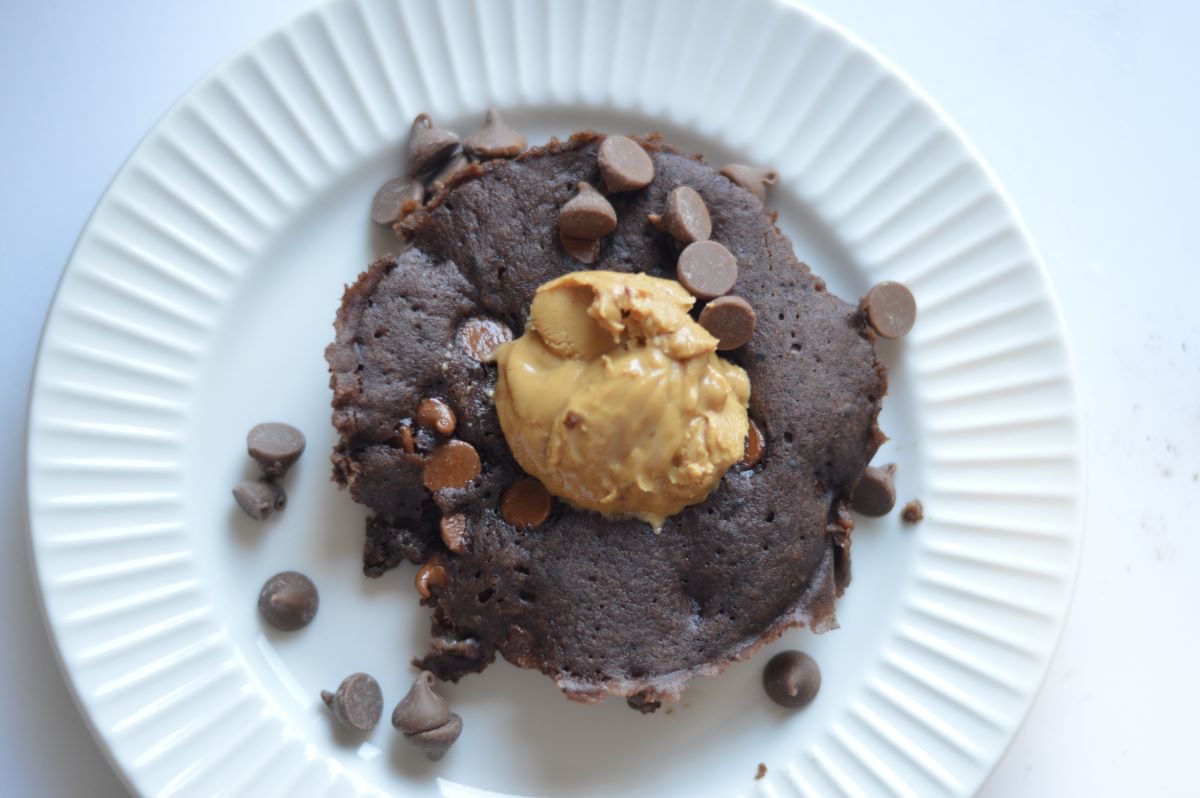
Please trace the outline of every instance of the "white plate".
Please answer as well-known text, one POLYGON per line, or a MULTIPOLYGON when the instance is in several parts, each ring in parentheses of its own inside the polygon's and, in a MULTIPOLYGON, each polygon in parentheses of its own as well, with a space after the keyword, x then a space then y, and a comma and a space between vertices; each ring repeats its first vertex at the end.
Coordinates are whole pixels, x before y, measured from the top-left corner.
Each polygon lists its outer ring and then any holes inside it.
POLYGON ((1005 198, 969 147, 917 91, 847 35, 805 10, 775 2, 540 0, 340 0, 300 17, 217 70, 166 116, 120 172, 79 240, 45 328, 29 422, 30 511, 36 564, 50 628, 85 716, 128 784, 144 795, 797 795, 966 795, 975 791, 1010 741, 1043 676, 1067 607, 1081 534, 1081 435, 1062 329, 1042 268, 1005 198), (467 729, 447 760, 431 766, 384 725, 362 740, 333 731, 316 694, 357 669, 379 676, 390 708, 413 677, 407 660, 423 649, 429 623, 406 566, 376 581, 360 576, 363 511, 332 486, 325 454, 333 443, 324 349, 343 284, 394 243, 369 225, 366 211, 375 186, 397 171, 409 121, 421 110, 466 133, 490 104, 536 141, 581 128, 664 132, 669 140, 711 158, 773 164, 783 176, 770 201, 800 254, 846 298, 885 278, 911 285, 922 309, 917 329, 903 342, 881 346, 893 375, 882 426, 892 437, 877 459, 898 462, 900 499, 922 498, 928 515, 919 527, 863 519, 855 533, 854 583, 837 608, 843 629, 819 637, 800 630, 720 677, 697 680, 681 707, 646 718, 613 701, 593 708, 564 701, 545 677, 501 663, 447 690, 467 729), (232 505, 229 486, 252 471, 243 450, 246 429, 263 418, 287 419, 306 430, 311 448, 288 481, 291 506, 268 524, 253 524, 232 505), (305 632, 278 636, 259 624, 254 601, 264 577, 287 567, 311 573, 322 591, 321 614, 305 632), (798 644, 820 660, 825 682, 814 706, 793 715, 768 704, 756 682, 771 651, 798 644))

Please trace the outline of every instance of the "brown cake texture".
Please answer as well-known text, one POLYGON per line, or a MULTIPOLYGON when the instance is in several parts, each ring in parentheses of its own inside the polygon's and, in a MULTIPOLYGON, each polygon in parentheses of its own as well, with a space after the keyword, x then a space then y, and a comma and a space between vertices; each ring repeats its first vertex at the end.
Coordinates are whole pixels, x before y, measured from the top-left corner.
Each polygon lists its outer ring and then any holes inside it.
POLYGON ((850 579, 848 496, 883 439, 876 422, 887 380, 862 313, 837 297, 800 261, 759 200, 697 158, 676 152, 653 136, 637 139, 654 160, 654 181, 646 188, 608 196, 618 216, 617 228, 601 240, 597 262, 586 266, 565 253, 557 238, 557 214, 583 181, 600 186, 596 151, 604 136, 586 132, 519 155, 469 166, 396 227, 408 248, 374 263, 346 292, 335 321, 336 339, 327 349, 339 442, 333 456, 335 479, 374 512, 368 523, 363 570, 374 577, 406 560, 422 565, 432 619, 432 647, 418 664, 450 681, 486 667, 499 654, 514 665, 544 671, 571 698, 589 702, 620 695, 644 712, 679 698, 689 678, 721 672, 791 627, 806 625, 819 632, 835 627, 834 600, 850 579), (762 456, 732 467, 705 501, 668 518, 659 532, 643 522, 604 517, 555 500, 544 523, 514 527, 500 511, 505 490, 526 477, 508 450, 492 401, 497 369, 480 358, 497 336, 521 335, 536 288, 570 270, 603 269, 674 279, 678 244, 646 220, 662 210, 670 190, 686 184, 700 193, 712 217, 712 238, 733 252, 739 267, 735 292, 754 308, 758 325, 749 343, 721 355, 746 369, 752 385, 749 416, 764 435, 762 456), (433 453, 452 439, 469 443, 479 455, 479 472, 465 486, 430 490, 427 469, 433 453), (419 405, 437 398, 454 413, 449 436, 418 420, 419 405))

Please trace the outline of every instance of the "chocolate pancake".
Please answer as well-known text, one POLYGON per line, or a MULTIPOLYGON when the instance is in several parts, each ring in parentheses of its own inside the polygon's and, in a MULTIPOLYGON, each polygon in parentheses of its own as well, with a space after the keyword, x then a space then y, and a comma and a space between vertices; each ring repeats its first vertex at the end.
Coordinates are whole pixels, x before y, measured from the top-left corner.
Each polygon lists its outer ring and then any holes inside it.
POLYGON ((703 163, 648 138, 639 140, 654 160, 655 180, 644 190, 609 195, 620 220, 591 266, 570 259, 557 242, 556 215, 581 180, 600 186, 596 150, 604 137, 590 133, 466 169, 397 229, 410 246, 398 257, 381 258, 347 290, 335 323, 336 339, 327 349, 339 443, 333 456, 335 479, 375 513, 368 523, 364 570, 373 577, 406 560, 444 570, 445 579, 431 579, 433 649, 418 663, 445 680, 483 669, 498 653, 515 665, 543 670, 572 698, 588 702, 617 694, 644 711, 679 697, 690 677, 719 672, 795 625, 824 631, 836 626, 833 601, 849 580, 849 495, 882 440, 877 421, 887 372, 876 358, 873 336, 857 308, 833 296, 802 262, 757 199, 703 163), (523 473, 509 452, 490 398, 497 374, 470 344, 484 322, 520 336, 537 287, 569 270, 602 269, 674 278, 678 245, 646 220, 663 209, 669 190, 685 184, 699 191, 712 215, 712 237, 735 254, 740 269, 735 290, 757 311, 757 328, 749 344, 721 354, 746 369, 751 381, 750 417, 765 434, 762 459, 732 467, 706 501, 671 516, 658 534, 647 524, 579 511, 556 499, 549 519, 534 528, 518 528, 503 520, 499 498, 523 473), (481 473, 464 486, 431 492, 422 481, 428 452, 447 439, 415 423, 416 406, 425 398, 442 399, 457 415, 452 437, 470 443, 480 455, 481 473))

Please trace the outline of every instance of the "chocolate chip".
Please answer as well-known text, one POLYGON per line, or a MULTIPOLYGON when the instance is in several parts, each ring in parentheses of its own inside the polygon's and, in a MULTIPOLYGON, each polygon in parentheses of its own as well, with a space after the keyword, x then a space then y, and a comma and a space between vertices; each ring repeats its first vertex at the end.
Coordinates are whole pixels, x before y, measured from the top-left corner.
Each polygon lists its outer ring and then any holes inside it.
POLYGON ((779 177, 777 171, 768 168, 741 164, 729 164, 720 169, 721 174, 756 197, 761 202, 765 202, 766 196, 766 187, 777 184, 779 177))
POLYGON ((414 176, 425 174, 438 168, 449 159, 457 148, 459 143, 459 137, 451 131, 433 127, 431 118, 425 113, 421 113, 413 120, 408 143, 408 174, 414 176))
POLYGON ((609 136, 600 146, 598 152, 598 164, 605 188, 612 193, 641 189, 649 185, 654 177, 654 167, 652 159, 642 147, 630 138, 623 136, 609 136))
POLYGON ((615 228, 617 221, 616 213, 609 201, 587 182, 581 181, 578 185, 578 193, 562 207, 559 214, 558 225, 561 233, 571 237, 594 240, 606 235, 615 228))
POLYGON ((431 452, 425 466, 423 479, 426 487, 433 492, 447 488, 461 488, 467 485, 481 473, 481 464, 479 455, 472 445, 464 441, 452 440, 438 447, 431 452))
POLYGON ((449 159, 443 167, 435 173, 429 181, 429 189, 431 193, 435 193, 443 189, 449 180, 472 163, 464 154, 458 153, 449 159))
POLYGON ((753 468, 761 461, 765 453, 766 441, 760 427, 753 419, 749 419, 747 436, 742 464, 748 468, 753 468))
POLYGON ((434 398, 428 398, 421 401, 418 407, 416 415, 417 422, 423 427, 434 430, 442 435, 451 435, 456 427, 456 418, 454 412, 444 401, 434 398))
POLYGON ((913 525, 922 521, 924 517, 924 512, 923 503, 918 499, 911 500, 903 507, 901 515, 902 521, 906 524, 913 525))
POLYGON ((305 575, 295 571, 285 571, 270 577, 261 588, 258 600, 258 608, 265 621, 273 627, 283 631, 295 631, 308 625, 314 619, 319 607, 319 595, 313 582, 305 575))
POLYGON ((492 353, 501 345, 513 340, 513 334, 507 326, 495 320, 483 317, 474 317, 465 321, 460 327, 456 336, 456 344, 471 357, 480 362, 490 362, 492 353))
POLYGON ((366 673, 354 673, 342 681, 335 693, 321 692, 322 699, 342 725, 351 731, 368 732, 375 728, 382 716, 383 706, 383 698, 381 689, 377 681, 366 673))
POLYGON ((677 264, 677 278, 684 288, 698 298, 706 300, 718 297, 728 293, 733 287, 738 277, 738 267, 736 259, 730 251, 720 243, 713 241, 697 241, 687 246, 680 255, 677 264))
POLYGON ((374 197, 371 207, 371 220, 377 224, 385 226, 392 226, 418 207, 424 201, 425 189, 422 183, 418 180, 406 176, 392 179, 379 188, 374 197))
POLYGON ((284 509, 286 502, 286 495, 282 487, 267 479, 245 480, 237 484, 233 489, 232 493, 239 506, 251 517, 260 521, 266 520, 276 511, 284 509))
POLYGON ((687 186, 680 186, 671 191, 667 198, 665 211, 661 214, 650 214, 648 218, 650 222, 682 243, 687 244, 708 239, 711 235, 712 225, 708 209, 698 192, 687 186))
POLYGON ((866 311, 867 320, 878 335, 887 339, 898 339, 911 330, 915 321, 917 309, 914 297, 907 287, 897 282, 885 281, 873 286, 862 301, 862 308, 866 311))
POLYGON ((851 503, 854 510, 860 514, 871 517, 882 517, 891 511, 895 505, 896 497, 893 476, 896 469, 895 465, 890 464, 880 468, 868 465, 852 494, 851 503))
POLYGON ((513 157, 525 149, 527 143, 526 138, 508 125, 494 107, 486 110, 485 122, 483 127, 468 137, 463 143, 463 148, 469 155, 479 158, 513 157))
POLYGON ((502 515, 505 521, 514 526, 522 528, 531 528, 541 525, 549 517, 552 506, 552 498, 542 483, 535 478, 526 478, 513 483, 502 495, 500 505, 502 515))
POLYGON ((448 583, 448 574, 442 562, 435 558, 423 564, 416 573, 414 581, 419 594, 424 600, 432 597, 434 590, 445 587, 448 583))
POLYGON ((407 735, 428 731, 443 726, 449 722, 451 715, 449 706, 445 699, 433 689, 434 675, 428 671, 422 671, 403 698, 392 711, 391 720, 393 727, 407 735))
POLYGON ((422 732, 406 735, 407 740, 422 750, 431 761, 437 761, 444 757, 448 750, 455 742, 461 734, 463 725, 461 717, 456 713, 451 712, 447 723, 437 728, 422 732))
POLYGON ((795 650, 789 650, 778 653, 770 659, 764 669, 762 679, 764 688, 767 694, 775 703, 788 708, 800 708, 809 704, 818 693, 821 683, 821 675, 818 665, 812 657, 805 653, 795 650))
POLYGON ((600 239, 584 239, 576 238, 560 233, 559 238, 560 244, 565 252, 574 259, 586 265, 594 264, 599 257, 600 251, 600 239))
POLYGON ((753 335, 756 323, 756 314, 752 307, 741 297, 727 295, 716 298, 704 307, 699 316, 699 323, 711 334, 718 339, 717 349, 725 351, 738 348, 748 342, 753 335))
POLYGON ((448 550, 456 554, 461 553, 465 550, 467 541, 467 517, 461 513, 442 517, 439 526, 440 535, 448 550))
POLYGON ((304 435, 296 428, 285 423, 269 422, 256 425, 247 435, 247 447, 249 455, 256 460, 266 475, 273 478, 282 477, 303 453, 306 444, 304 435))
POLYGON ((396 428, 395 432, 387 443, 394 448, 401 449, 409 454, 415 453, 415 443, 411 428, 406 424, 402 424, 396 428))

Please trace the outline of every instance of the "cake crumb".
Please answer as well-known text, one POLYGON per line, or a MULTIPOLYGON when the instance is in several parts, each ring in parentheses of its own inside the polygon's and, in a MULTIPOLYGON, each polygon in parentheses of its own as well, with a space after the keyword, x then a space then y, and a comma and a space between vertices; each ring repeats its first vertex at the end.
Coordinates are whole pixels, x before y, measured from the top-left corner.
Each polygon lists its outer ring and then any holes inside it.
POLYGON ((767 772, 767 768, 765 764, 760 762, 757 766, 757 771, 755 776, 755 780, 760 780, 766 776, 767 772))
POLYGON ((924 510, 922 502, 918 499, 914 499, 906 504, 903 508, 901 516, 904 523, 911 525, 916 524, 923 520, 924 516, 924 510))

